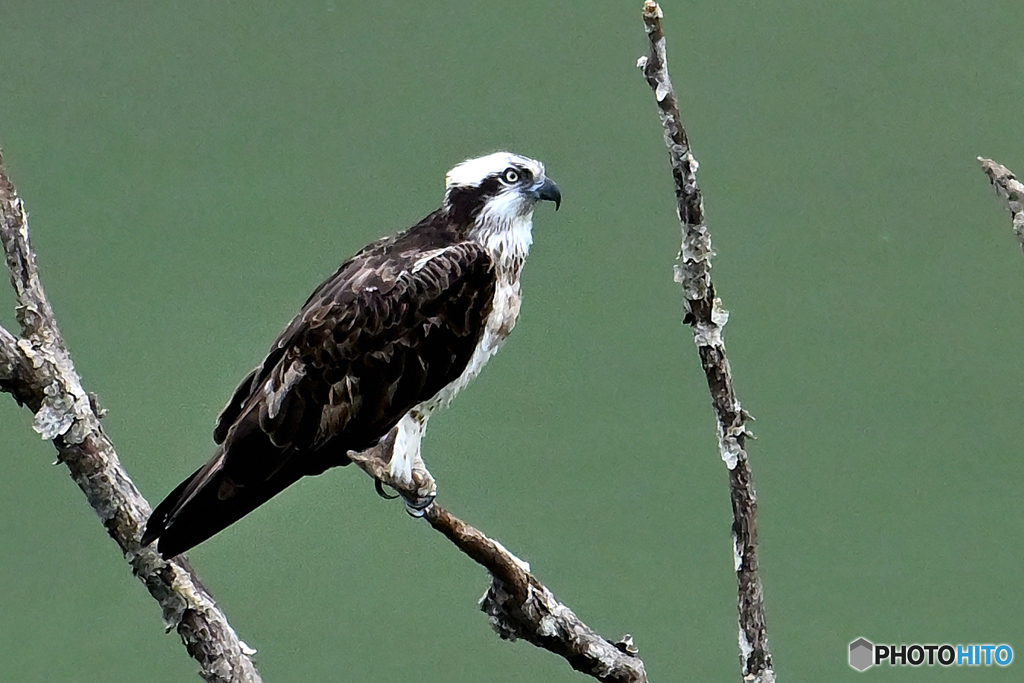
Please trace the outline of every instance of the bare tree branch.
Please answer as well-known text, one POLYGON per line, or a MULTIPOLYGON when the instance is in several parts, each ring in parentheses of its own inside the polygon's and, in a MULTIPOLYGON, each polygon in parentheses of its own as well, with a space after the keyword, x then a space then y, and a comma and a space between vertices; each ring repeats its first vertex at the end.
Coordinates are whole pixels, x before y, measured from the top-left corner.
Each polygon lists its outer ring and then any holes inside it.
POLYGON ((151 509, 121 465, 113 447, 100 424, 102 413, 94 397, 83 389, 40 282, 23 203, 9 179, 0 154, 0 235, 17 300, 17 315, 21 328, 21 338, 0 327, 0 388, 36 414, 33 427, 44 439, 51 440, 58 451, 58 462, 63 462, 139 579, 160 604, 166 628, 177 630, 189 654, 200 664, 200 675, 207 681, 219 683, 259 683, 261 679, 249 657, 255 652, 239 639, 184 557, 165 562, 153 548, 140 546, 139 539, 151 509))
POLYGON ((1012 227, 1024 251, 1024 184, 1017 180, 1013 173, 1008 169, 990 159, 978 157, 983 170, 988 176, 997 193, 1006 203, 1012 217, 1012 227))
MULTIPOLYGON (((562 657, 576 670, 608 683, 646 683, 647 678, 643 662, 639 658, 631 636, 627 634, 619 642, 608 641, 592 630, 530 573, 529 565, 512 554, 499 543, 454 516, 435 503, 425 510, 424 517, 433 528, 441 533, 463 552, 487 570, 491 576, 491 585, 480 601, 480 608, 489 616, 491 626, 500 637, 507 640, 522 639, 562 657)), ((372 478, 410 498, 417 498, 416 484, 404 485, 391 477, 389 466, 395 435, 394 429, 379 446, 361 453, 350 452, 349 457, 372 478)))
POLYGON ((744 442, 751 435, 744 424, 751 416, 743 410, 735 394, 722 334, 729 315, 716 296, 710 273, 713 251, 705 219, 702 198, 695 175, 698 165, 692 154, 668 72, 661 9, 656 2, 649 0, 643 6, 643 18, 649 41, 650 53, 640 58, 638 64, 654 93, 669 155, 682 231, 682 244, 675 270, 675 280, 682 285, 684 296, 684 322, 691 325, 717 418, 718 436, 721 456, 729 469, 736 573, 738 584, 738 611, 740 658, 744 682, 773 683, 775 676, 767 640, 762 588, 758 570, 757 551, 756 498, 744 442))
MULTIPOLYGON (((57 447, 59 461, 66 465, 136 574, 161 605, 167 628, 177 630, 190 655, 201 664, 201 677, 215 683, 261 683, 249 656, 255 652, 240 640, 183 556, 165 562, 151 546, 140 546, 139 537, 152 510, 121 465, 99 422, 102 412, 93 396, 84 391, 40 282, 23 205, 8 177, 0 155, 0 235, 18 302, 17 310, 23 336, 19 338, 0 326, 0 388, 35 413, 34 429, 57 447)), ((608 683, 646 683, 647 677, 630 635, 613 644, 593 631, 529 572, 529 567, 498 543, 434 504, 423 515, 429 524, 491 573, 492 584, 479 603, 499 636, 508 640, 523 639, 565 658, 573 668, 608 683)), ((380 446, 361 454, 351 453, 352 459, 379 482, 414 497, 390 477, 389 463, 394 434, 380 446)))

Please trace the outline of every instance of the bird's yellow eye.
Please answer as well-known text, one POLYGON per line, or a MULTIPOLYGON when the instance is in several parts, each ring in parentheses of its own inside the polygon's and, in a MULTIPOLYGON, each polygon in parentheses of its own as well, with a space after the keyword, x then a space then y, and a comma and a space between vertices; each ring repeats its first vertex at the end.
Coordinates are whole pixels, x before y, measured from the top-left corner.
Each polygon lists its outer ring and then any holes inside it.
POLYGON ((512 184, 516 183, 519 179, 519 173, 514 167, 509 167, 503 172, 502 177, 503 182, 508 184, 512 184))

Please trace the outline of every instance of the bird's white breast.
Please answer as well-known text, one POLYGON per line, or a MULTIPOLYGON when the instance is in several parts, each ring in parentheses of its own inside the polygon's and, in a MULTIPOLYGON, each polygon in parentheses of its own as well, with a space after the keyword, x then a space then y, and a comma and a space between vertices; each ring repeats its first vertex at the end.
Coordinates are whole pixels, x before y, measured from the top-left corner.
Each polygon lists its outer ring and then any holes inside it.
POLYGON ((391 475, 401 482, 413 482, 412 473, 417 464, 422 467, 420 452, 420 442, 425 432, 428 419, 434 410, 448 405, 452 400, 481 370, 487 362, 501 347, 516 323, 519 314, 521 301, 518 275, 499 269, 491 309, 485 323, 482 336, 465 369, 458 378, 441 389, 436 395, 412 408, 400 421, 395 429, 395 441, 390 464, 391 475))
POLYGON ((499 271, 490 313, 487 318, 481 339, 462 374, 453 382, 446 386, 430 400, 421 405, 418 409, 427 414, 437 407, 446 406, 482 369, 490 358, 501 348, 518 319, 521 301, 519 279, 513 279, 506 274, 499 271))
POLYGON ((496 280, 491 310, 486 320, 481 339, 462 374, 433 397, 415 409, 428 415, 435 408, 446 405, 479 373, 490 358, 501 348, 517 321, 521 306, 520 274, 531 243, 532 213, 519 217, 494 230, 481 230, 477 237, 489 251, 495 264, 496 280))
MULTIPOLYGON (((531 243, 532 212, 507 222, 489 225, 475 233, 474 239, 489 251, 495 266, 496 281, 490 311, 485 322, 481 338, 465 368, 458 378, 440 390, 436 395, 412 408, 397 425, 396 439, 391 464, 391 474, 401 481, 412 481, 412 471, 418 462, 421 466, 420 441, 425 432, 427 421, 434 410, 448 404, 481 370, 504 343, 517 321, 521 309, 520 274, 531 243)), ((423 255, 413 268, 420 269, 444 249, 423 255)))

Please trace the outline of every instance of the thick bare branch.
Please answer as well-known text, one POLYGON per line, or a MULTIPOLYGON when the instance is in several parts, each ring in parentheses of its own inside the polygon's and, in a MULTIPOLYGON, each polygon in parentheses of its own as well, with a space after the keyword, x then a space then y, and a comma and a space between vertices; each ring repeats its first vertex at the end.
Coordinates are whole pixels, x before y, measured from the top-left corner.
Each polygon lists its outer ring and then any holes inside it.
POLYGON ((38 392, 32 387, 33 377, 33 369, 18 346, 18 339, 10 332, 6 328, 0 327, 0 390, 11 393, 21 405, 25 405, 38 392))
MULTIPOLYGON (((489 616, 492 627, 501 638, 509 640, 523 639, 564 658, 576 670, 608 683, 645 683, 647 679, 644 666, 629 635, 614 643, 605 639, 591 629, 531 574, 529 566, 495 541, 434 503, 425 510, 424 518, 463 552, 487 570, 491 576, 491 585, 480 601, 481 609, 489 616)), ((418 496, 414 487, 405 487, 391 477, 388 465, 394 441, 394 431, 381 445, 363 453, 349 453, 352 460, 377 481, 411 498, 418 496)))
POLYGON ((649 0, 644 4, 643 18, 649 41, 649 54, 640 58, 638 64, 654 93, 669 155, 677 202, 677 211, 682 229, 682 244, 675 269, 675 280, 682 285, 684 296, 684 321, 691 326, 716 413, 720 453, 729 470, 736 572, 738 584, 738 608, 740 659, 744 681, 772 683, 775 677, 767 641, 762 588, 758 569, 757 550, 756 501, 745 445, 749 433, 744 424, 750 417, 742 408, 735 394, 722 334, 728 315, 716 296, 711 277, 711 258, 714 254, 704 214, 703 202, 696 178, 697 163, 692 154, 667 67, 661 7, 649 0))
POLYGON ((20 339, 0 327, 0 389, 9 393, 35 413, 34 429, 57 448, 59 461, 65 464, 137 576, 161 606, 166 629, 176 629, 190 655, 200 664, 200 675, 207 681, 222 683, 257 683, 261 680, 249 656, 254 653, 237 636, 184 557, 165 562, 152 547, 141 547, 138 538, 152 509, 128 477, 100 423, 101 412, 94 397, 84 390, 56 323, 50 304, 43 290, 31 245, 24 207, 8 177, 0 155, 0 235, 17 300, 17 312, 22 334, 20 339))
POLYGON ((1011 213, 1013 229, 1024 251, 1024 184, 1017 180, 1013 173, 1008 169, 990 159, 978 157, 983 170, 987 174, 997 193, 1006 203, 1011 213))

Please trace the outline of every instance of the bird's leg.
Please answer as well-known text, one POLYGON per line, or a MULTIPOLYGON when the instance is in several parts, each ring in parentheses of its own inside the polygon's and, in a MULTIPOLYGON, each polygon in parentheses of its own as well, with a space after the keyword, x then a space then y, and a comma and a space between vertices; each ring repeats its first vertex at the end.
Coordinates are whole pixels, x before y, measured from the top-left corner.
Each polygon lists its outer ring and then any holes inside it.
POLYGON ((397 489, 405 501, 407 510, 412 516, 421 517, 436 497, 436 485, 420 455, 420 444, 426 425, 426 416, 414 409, 399 422, 389 465, 389 472, 393 480, 401 487, 397 489))

